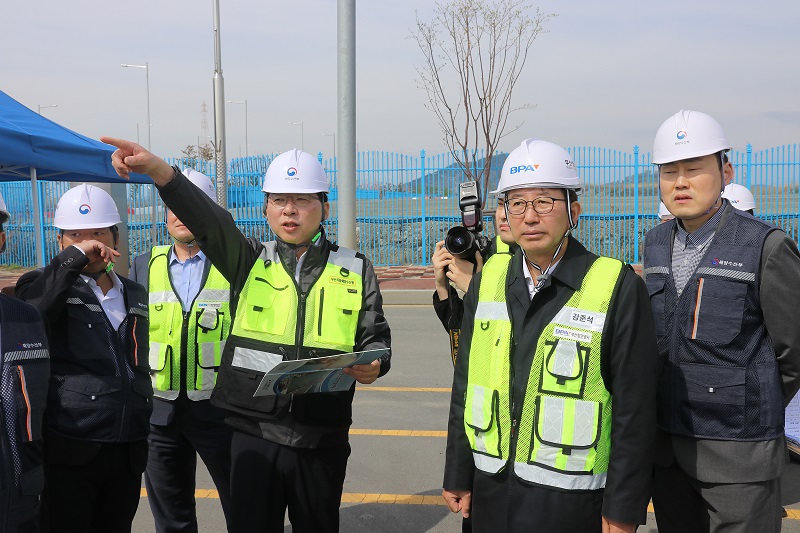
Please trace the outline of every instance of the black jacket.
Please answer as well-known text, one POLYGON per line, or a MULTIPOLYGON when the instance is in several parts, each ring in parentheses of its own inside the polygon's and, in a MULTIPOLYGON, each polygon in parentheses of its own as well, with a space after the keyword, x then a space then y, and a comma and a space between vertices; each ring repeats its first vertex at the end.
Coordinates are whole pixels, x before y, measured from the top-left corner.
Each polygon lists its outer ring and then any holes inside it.
POLYGON ((147 294, 142 286, 120 276, 128 313, 118 330, 114 330, 90 287, 79 276, 89 259, 78 249, 70 246, 53 258, 47 267, 26 273, 16 283, 16 296, 34 305, 46 316, 50 327, 51 373, 46 418, 48 433, 79 441, 108 442, 127 442, 144 440, 148 436, 153 393, 149 373, 148 350, 147 294))
MULTIPOLYGON (((231 285, 231 307, 234 322, 239 297, 252 267, 264 247, 257 239, 245 237, 238 229, 229 213, 215 204, 211 199, 193 185, 179 172, 172 181, 159 189, 162 198, 179 219, 191 230, 202 250, 231 285)), ((326 428, 323 421, 311 419, 321 416, 316 408, 300 409, 302 419, 298 419, 295 412, 281 406, 275 408, 282 415, 273 419, 240 412, 230 414, 227 420, 235 429, 281 444, 299 447, 319 447, 346 442, 351 408, 349 399, 341 408, 346 410, 337 414, 332 428, 326 428), (347 418, 347 423, 342 427, 341 418, 347 418)), ((381 297, 376 276, 370 261, 364 258, 363 287, 363 303, 357 326, 355 351, 390 347, 390 330, 383 314, 381 297)), ((322 230, 322 236, 308 249, 300 272, 299 287, 300 293, 306 293, 322 273, 330 250, 336 245, 327 240, 322 230)), ((279 241, 277 247, 283 267, 294 277, 297 260, 294 247, 279 241)), ((380 376, 390 369, 390 354, 380 361, 380 376)), ((317 407, 324 405, 327 396, 320 394, 318 400, 317 407)), ((212 395, 212 404, 216 401, 212 395)))
POLYGON ((49 379, 49 358, 47 337, 41 315, 34 307, 0 294, 0 394, 0 532, 4 532, 7 517, 14 522, 13 511, 14 505, 8 505, 17 496, 37 496, 41 494, 44 482, 42 448, 42 423, 49 379))
MULTIPOLYGON (((645 523, 655 435, 656 343, 646 286, 631 268, 625 268, 616 289, 612 305, 607 314, 601 370, 605 385, 612 395, 612 441, 608 475, 603 497, 603 515, 610 519, 631 523, 645 523)), ((512 346, 513 405, 520 411, 537 341, 543 329, 581 285, 586 274, 597 256, 588 251, 576 240, 570 237, 567 250, 549 279, 531 301, 524 276, 521 252, 517 251, 509 267, 506 295, 514 338, 512 346)), ((469 364, 469 355, 480 276, 480 272, 473 279, 465 298, 465 308, 461 339, 452 392, 444 482, 444 488, 450 490, 471 490, 476 473, 470 448, 464 429, 464 402, 469 364)), ((512 512, 518 513, 537 503, 526 486, 512 475, 508 477, 509 489, 504 495, 515 502, 512 512)), ((536 529, 536 515, 531 513, 531 529, 536 529)), ((497 532, 506 531, 505 525, 498 524, 497 532)))

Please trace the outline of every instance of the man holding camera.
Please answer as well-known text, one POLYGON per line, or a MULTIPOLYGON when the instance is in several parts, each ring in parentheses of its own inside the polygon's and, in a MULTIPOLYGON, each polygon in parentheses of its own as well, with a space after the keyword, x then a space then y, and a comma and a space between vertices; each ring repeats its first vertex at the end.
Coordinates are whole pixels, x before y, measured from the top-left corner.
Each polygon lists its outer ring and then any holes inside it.
POLYGON ((617 260, 592 254, 570 235, 582 210, 576 196, 582 185, 571 157, 563 148, 543 140, 529 139, 511 153, 503 166, 499 187, 511 231, 520 249, 513 255, 495 254, 474 278, 465 298, 463 327, 452 392, 443 496, 451 510, 472 517, 474 531, 633 532, 646 518, 655 431, 656 342, 646 287, 632 269, 617 260))
MULTIPOLYGON (((502 195, 498 195, 494 219, 495 237, 488 245, 481 246, 479 239, 474 239, 475 244, 464 251, 454 248, 445 240, 436 243, 436 249, 432 259, 435 277, 435 291, 433 295, 434 310, 450 336, 452 361, 455 363, 458 347, 458 342, 463 314, 463 302, 457 291, 466 292, 474 273, 479 272, 487 259, 496 253, 512 253, 517 249, 507 221, 502 195)), ((475 232, 480 231, 481 224, 469 228, 465 225, 455 227, 448 232, 448 238, 455 228, 475 232)), ((476 220, 480 221, 481 214, 479 209, 476 220)), ((480 197, 478 193, 476 199, 480 197)))

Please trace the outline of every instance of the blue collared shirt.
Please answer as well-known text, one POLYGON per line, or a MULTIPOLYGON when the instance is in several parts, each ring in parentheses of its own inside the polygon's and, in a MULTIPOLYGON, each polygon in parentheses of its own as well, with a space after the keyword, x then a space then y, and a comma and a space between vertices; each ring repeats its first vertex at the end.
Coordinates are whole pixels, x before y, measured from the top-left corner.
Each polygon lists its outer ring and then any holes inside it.
POLYGON ((174 248, 170 249, 169 264, 169 270, 174 288, 181 302, 184 313, 188 311, 201 288, 206 258, 202 251, 198 251, 196 255, 187 259, 183 262, 179 261, 175 253, 174 248))

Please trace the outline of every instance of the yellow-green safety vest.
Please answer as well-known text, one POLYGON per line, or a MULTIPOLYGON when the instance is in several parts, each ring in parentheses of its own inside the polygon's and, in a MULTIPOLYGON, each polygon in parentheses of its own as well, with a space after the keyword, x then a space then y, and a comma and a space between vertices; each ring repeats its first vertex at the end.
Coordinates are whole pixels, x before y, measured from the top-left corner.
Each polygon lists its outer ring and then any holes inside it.
POLYGON ((355 346, 359 314, 362 307, 363 289, 362 275, 364 261, 352 250, 340 246, 337 251, 331 251, 322 273, 303 298, 304 305, 300 305, 297 284, 281 263, 274 242, 266 242, 260 257, 253 265, 240 295, 232 332, 234 336, 287 347, 280 353, 236 345, 230 366, 263 372, 267 372, 289 355, 289 351, 303 348, 318 348, 343 353, 352 352, 355 346))
POLYGON ((169 275, 169 253, 171 246, 153 247, 149 267, 148 281, 150 325, 150 365, 153 378, 154 395, 165 400, 173 400, 178 397, 182 385, 180 381, 182 343, 186 342, 186 395, 193 401, 208 399, 215 384, 222 352, 231 327, 231 320, 229 300, 230 287, 228 282, 212 264, 207 278, 185 317, 181 303, 172 286, 169 275), (186 337, 181 333, 186 319, 186 337))
MULTIPOLYGON (((593 490, 605 487, 610 451, 611 417, 611 396, 601 376, 602 336, 609 305, 624 264, 615 259, 599 257, 584 277, 581 287, 545 327, 537 341, 517 429, 517 438, 514 453, 514 474, 523 480, 567 490, 593 490)), ((494 256, 484 265, 470 351, 469 372, 464 418, 466 430, 477 469, 491 474, 499 472, 509 461, 512 428, 510 366, 511 323, 505 300, 505 290, 509 256, 494 256)))

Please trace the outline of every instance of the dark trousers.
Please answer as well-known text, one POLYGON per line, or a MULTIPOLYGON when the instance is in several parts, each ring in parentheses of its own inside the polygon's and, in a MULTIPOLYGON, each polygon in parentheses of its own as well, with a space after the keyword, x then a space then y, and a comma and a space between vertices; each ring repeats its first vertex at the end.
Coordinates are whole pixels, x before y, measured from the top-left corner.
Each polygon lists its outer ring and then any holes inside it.
POLYGON ((231 449, 232 455, 231 488, 232 492, 233 533, 260 532, 283 532, 286 507, 294 533, 322 533, 339 531, 339 511, 347 462, 350 452, 349 444, 317 449, 295 448, 281 445, 234 430, 231 449))
POLYGON ((473 486, 471 520, 472 531, 476 533, 600 533, 602 529, 602 518, 603 490, 569 492, 526 484, 512 475, 508 468, 499 474, 489 476, 476 471, 473 486))
MULTIPOLYGON (((130 533, 134 516, 140 500, 142 474, 146 462, 147 445, 145 440, 128 443, 99 443, 70 440, 72 449, 79 460, 71 461, 67 458, 62 462, 70 464, 55 463, 47 459, 45 465, 45 486, 42 501, 42 531, 73 533, 130 533)), ((46 446, 53 446, 54 442, 46 442, 46 446)))
POLYGON ((40 533, 40 495, 29 495, 9 494, 8 492, 0 491, 0 533, 40 533))
POLYGON ((710 532, 743 533, 755 532, 764 533, 780 532, 781 528, 780 479, 748 483, 705 483, 688 476, 674 460, 669 467, 654 466, 653 504, 659 533, 706 533, 710 532))
POLYGON ((167 425, 152 425, 148 440, 149 452, 145 478, 149 504, 155 521, 156 531, 160 533, 185 532, 198 532, 195 497, 197 457, 198 453, 206 466, 218 491, 221 505, 230 530, 230 464, 231 428, 224 423, 224 412, 210 405, 208 401, 192 402, 199 405, 189 405, 190 400, 184 399, 175 403, 173 417, 167 425), (219 411, 219 416, 198 416, 198 410, 219 411))

